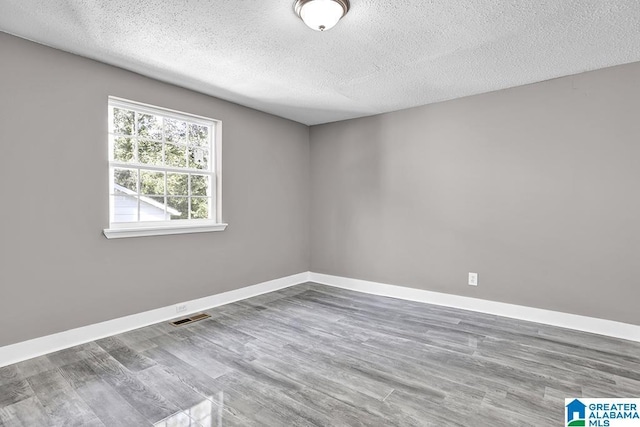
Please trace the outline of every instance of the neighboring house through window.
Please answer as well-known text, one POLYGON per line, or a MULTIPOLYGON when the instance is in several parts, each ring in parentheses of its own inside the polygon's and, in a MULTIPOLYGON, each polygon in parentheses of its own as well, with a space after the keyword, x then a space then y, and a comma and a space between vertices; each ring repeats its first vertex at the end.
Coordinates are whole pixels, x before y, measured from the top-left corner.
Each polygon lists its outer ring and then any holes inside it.
POLYGON ((223 230, 227 224, 221 224, 220 193, 220 122, 215 120, 109 97, 109 183, 110 227, 104 231, 108 238, 223 230))

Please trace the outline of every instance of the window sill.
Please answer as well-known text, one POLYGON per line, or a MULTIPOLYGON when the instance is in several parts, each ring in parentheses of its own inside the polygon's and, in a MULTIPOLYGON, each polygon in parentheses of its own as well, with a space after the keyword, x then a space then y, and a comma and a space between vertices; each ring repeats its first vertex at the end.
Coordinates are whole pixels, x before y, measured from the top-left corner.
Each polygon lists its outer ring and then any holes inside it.
POLYGON ((177 226, 163 226, 127 228, 114 228, 104 229, 103 233, 107 239, 127 238, 152 236, 197 233, 223 231, 225 230, 228 224, 224 223, 219 223, 221 224, 177 226))

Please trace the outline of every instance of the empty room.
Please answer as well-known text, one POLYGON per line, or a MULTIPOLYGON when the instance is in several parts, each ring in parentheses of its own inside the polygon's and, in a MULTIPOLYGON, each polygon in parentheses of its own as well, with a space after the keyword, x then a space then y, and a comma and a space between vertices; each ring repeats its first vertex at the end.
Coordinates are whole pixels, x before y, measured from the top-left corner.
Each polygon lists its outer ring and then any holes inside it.
POLYGON ((455 0, 172 0, 0 0, 0 426, 259 427, 326 426, 640 426, 640 3, 636 0, 541 1, 455 0))

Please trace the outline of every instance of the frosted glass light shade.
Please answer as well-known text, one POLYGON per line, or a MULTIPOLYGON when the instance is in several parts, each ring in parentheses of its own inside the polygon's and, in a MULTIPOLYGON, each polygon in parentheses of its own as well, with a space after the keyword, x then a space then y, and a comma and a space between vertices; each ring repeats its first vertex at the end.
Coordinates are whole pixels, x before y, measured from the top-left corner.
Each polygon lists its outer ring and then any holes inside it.
POLYGON ((294 6, 297 13, 307 26, 316 31, 325 31, 335 26, 338 22, 347 12, 349 8, 349 3, 345 0, 298 0, 294 6))

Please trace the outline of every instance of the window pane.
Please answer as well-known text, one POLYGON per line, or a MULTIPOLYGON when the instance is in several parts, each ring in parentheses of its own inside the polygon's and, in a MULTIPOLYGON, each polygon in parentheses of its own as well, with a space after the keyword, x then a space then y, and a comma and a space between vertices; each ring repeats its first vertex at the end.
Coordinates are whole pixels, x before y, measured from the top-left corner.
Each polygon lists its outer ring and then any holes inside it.
POLYGON ((164 119, 165 129, 165 137, 166 141, 170 142, 187 144, 187 123, 183 121, 179 121, 174 119, 164 119))
POLYGON ((210 198, 197 198, 191 197, 191 219, 209 219, 209 212, 210 198))
POLYGON ((160 172, 150 171, 141 170, 140 174, 141 184, 140 193, 144 195, 159 195, 164 196, 165 192, 164 172, 160 172))
POLYGON ((167 197, 168 212, 172 220, 179 219, 188 219, 188 197, 167 197))
POLYGON ((188 174, 167 173, 167 194, 172 195, 188 196, 188 174))
POLYGON ((139 114, 137 115, 138 119, 138 135, 144 137, 151 139, 160 140, 162 139, 162 118, 158 116, 147 114, 139 114))
POLYGON ((209 186, 210 177, 203 175, 191 175, 191 195, 194 196, 205 196, 205 197, 210 195, 209 191, 210 185, 209 186))
POLYGON ((189 124, 189 142, 191 145, 195 145, 203 147, 208 147, 209 140, 208 138, 209 130, 207 126, 202 126, 194 124, 189 124))
POLYGON ((138 222, 138 198, 134 195, 129 195, 116 190, 116 194, 112 196, 112 202, 114 207, 113 212, 113 222, 138 222))
POLYGON ((197 148, 189 148, 189 168, 199 169, 204 170, 208 170, 209 159, 209 155, 208 151, 203 149, 197 148))
POLYGON ((162 165, 162 142, 155 142, 147 140, 138 140, 138 158, 140 163, 154 165, 162 165))
POLYGON ((137 181, 138 179, 137 170, 133 169, 126 169, 114 168, 114 184, 115 190, 123 193, 127 193, 127 191, 137 193, 137 181))
POLYGON ((113 132, 118 134, 131 135, 133 134, 134 112, 132 111, 117 108, 113 108, 113 132))
POLYGON ((182 146, 177 146, 170 144, 165 144, 165 161, 167 166, 178 167, 186 167, 186 147, 182 146))
POLYGON ((140 221, 164 221, 169 219, 169 215, 165 214, 165 198, 162 196, 140 196, 140 221))
POLYGON ((115 138, 114 143, 114 151, 113 155, 115 161, 129 162, 134 160, 134 146, 132 138, 123 138, 115 138))

